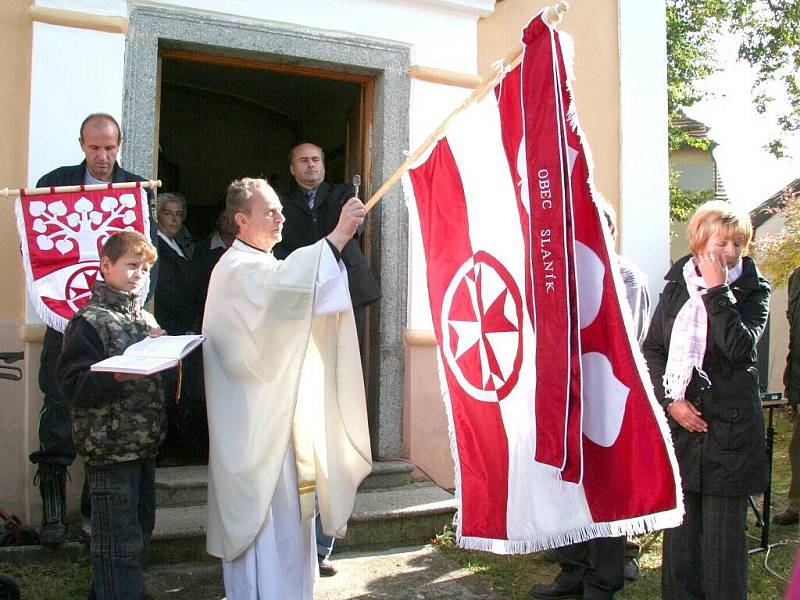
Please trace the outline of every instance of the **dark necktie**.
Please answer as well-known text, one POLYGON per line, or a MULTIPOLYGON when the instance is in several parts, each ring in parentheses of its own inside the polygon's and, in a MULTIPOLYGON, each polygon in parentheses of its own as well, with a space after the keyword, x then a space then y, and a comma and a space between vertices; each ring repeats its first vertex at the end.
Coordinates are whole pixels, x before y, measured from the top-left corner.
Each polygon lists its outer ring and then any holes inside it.
POLYGON ((307 204, 309 209, 312 210, 314 209, 315 197, 317 192, 316 189, 312 189, 314 190, 309 190, 306 194, 306 198, 307 204))

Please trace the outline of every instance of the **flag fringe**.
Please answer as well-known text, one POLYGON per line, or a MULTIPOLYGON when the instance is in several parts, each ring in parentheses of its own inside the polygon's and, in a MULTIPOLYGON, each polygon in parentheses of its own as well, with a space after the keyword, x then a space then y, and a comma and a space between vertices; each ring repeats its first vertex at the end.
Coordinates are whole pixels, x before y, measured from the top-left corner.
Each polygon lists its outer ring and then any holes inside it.
POLYGON ((36 313, 46 325, 62 333, 66 327, 68 320, 50 310, 37 293, 32 270, 21 197, 18 197, 15 203, 15 209, 18 234, 21 242, 21 249, 23 257, 23 267, 26 279, 29 300, 36 313))
POLYGON ((625 520, 601 523, 592 523, 553 535, 527 540, 501 540, 468 536, 456 536, 457 546, 465 549, 486 551, 498 554, 528 554, 599 538, 639 535, 677 526, 682 522, 683 512, 676 509, 625 520))

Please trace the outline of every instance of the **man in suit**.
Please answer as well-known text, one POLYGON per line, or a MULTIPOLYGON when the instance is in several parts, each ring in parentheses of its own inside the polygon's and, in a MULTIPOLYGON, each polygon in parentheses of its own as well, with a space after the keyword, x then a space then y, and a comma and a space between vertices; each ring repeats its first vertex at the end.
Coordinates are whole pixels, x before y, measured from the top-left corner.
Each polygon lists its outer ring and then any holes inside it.
MULTIPOLYGON (((283 241, 273 249, 276 258, 283 259, 298 248, 313 244, 327 235, 336 227, 343 204, 354 195, 354 188, 348 184, 333 185, 325 180, 324 152, 321 147, 310 143, 301 143, 290 150, 290 172, 296 181, 296 188, 281 198, 286 220, 283 230, 283 241)), ((347 271, 350 294, 355 316, 359 342, 363 346, 365 331, 367 305, 379 299, 381 295, 377 281, 362 252, 358 241, 361 231, 344 247, 342 258, 347 271)))
MULTIPOLYGON (((331 233, 337 225, 342 208, 347 200, 354 196, 354 188, 348 184, 333 185, 325 181, 324 153, 321 147, 311 143, 302 143, 291 149, 289 156, 290 165, 289 169, 296 182, 296 189, 281 198, 285 218, 282 241, 272 250, 278 259, 283 259, 296 249, 313 244, 331 233)), ((359 345, 363 347, 365 333, 367 305, 379 299, 381 295, 377 281, 361 250, 358 240, 364 225, 344 247, 341 254, 347 272, 350 296, 354 312, 359 345)), ((320 575, 331 576, 337 572, 329 559, 334 543, 333 537, 325 536, 317 517, 317 549, 320 575)))
MULTIPOLYGON (((63 334, 48 326, 43 342, 39 374, 39 385, 45 396, 39 419, 40 449, 30 455, 31 462, 38 465, 36 477, 43 503, 42 527, 40 537, 44 545, 56 547, 64 542, 66 531, 64 521, 66 509, 65 491, 66 485, 66 468, 73 463, 76 453, 72 438, 71 418, 55 376, 56 363, 61 351, 63 334)), ((86 117, 80 128, 79 143, 85 159, 78 165, 60 167, 43 176, 37 183, 37 187, 53 187, 70 185, 131 182, 144 179, 119 167, 116 160, 121 144, 121 130, 114 116, 103 113, 93 113, 86 117)), ((85 492, 82 501, 82 514, 89 516, 89 498, 85 492)), ((151 219, 150 239, 156 241, 155 225, 151 219)), ((157 281, 157 262, 151 271, 151 282, 157 281)))

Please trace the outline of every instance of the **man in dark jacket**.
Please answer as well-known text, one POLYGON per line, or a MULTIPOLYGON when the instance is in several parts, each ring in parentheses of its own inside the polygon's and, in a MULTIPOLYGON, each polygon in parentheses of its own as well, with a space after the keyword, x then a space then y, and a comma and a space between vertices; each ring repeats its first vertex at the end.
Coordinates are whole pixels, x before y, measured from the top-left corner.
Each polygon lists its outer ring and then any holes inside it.
MULTIPOLYGON (((298 248, 313 244, 329 234, 336 227, 342 207, 347 200, 354 196, 354 188, 348 184, 333 185, 325 181, 324 153, 320 147, 310 143, 302 143, 290 150, 290 171, 297 184, 296 189, 281 198, 286 221, 283 228, 283 240, 273 250, 276 258, 283 259, 298 248)), ((347 270, 350 294, 355 316, 359 342, 363 344, 367 305, 380 298, 381 294, 377 281, 359 246, 360 230, 342 251, 342 259, 347 270)))
MULTIPOLYGON (((324 153, 321 147, 310 143, 300 143, 289 152, 290 172, 294 178, 297 186, 293 191, 281 198, 285 220, 282 233, 282 241, 272 249, 277 258, 284 259, 296 249, 316 243, 334 230, 345 202, 355 195, 353 187, 348 184, 333 185, 325 181, 324 153)), ((366 322, 366 306, 381 297, 379 286, 358 244, 363 225, 342 250, 342 260, 347 271, 350 297, 354 312, 359 345, 363 347, 366 322)), ((317 518, 317 549, 321 576, 333 576, 337 571, 328 560, 335 541, 324 534, 317 518)))
MULTIPOLYGON (((30 460, 38 466, 36 477, 39 487, 43 505, 42 527, 40 535, 42 543, 49 546, 58 546, 64 541, 66 530, 64 524, 66 508, 65 494, 66 482, 66 468, 73 463, 76 453, 72 438, 72 427, 68 408, 59 388, 55 375, 56 363, 61 351, 63 337, 61 332, 48 327, 44 336, 39 373, 39 385, 45 396, 39 419, 40 449, 30 455, 30 460)), ((88 116, 81 125, 79 143, 86 159, 77 165, 60 167, 43 176, 37 183, 37 187, 53 187, 71 185, 144 181, 140 177, 121 168, 116 161, 121 142, 121 131, 117 122, 110 114, 96 113, 88 116)), ((88 517, 88 498, 84 495, 82 502, 82 512, 88 517)), ((155 224, 151 221, 150 239, 156 240, 155 224)), ((157 273, 154 268, 151 272, 151 281, 157 281, 157 273)))
POLYGON ((789 400, 793 424, 793 430, 789 448, 789 457, 791 468, 791 478, 786 509, 774 515, 773 522, 782 525, 792 525, 798 523, 800 516, 800 462, 800 413, 798 413, 798 403, 800 403, 800 267, 789 276, 788 289, 788 303, 787 316, 789 323, 789 347, 784 374, 785 397, 789 400))

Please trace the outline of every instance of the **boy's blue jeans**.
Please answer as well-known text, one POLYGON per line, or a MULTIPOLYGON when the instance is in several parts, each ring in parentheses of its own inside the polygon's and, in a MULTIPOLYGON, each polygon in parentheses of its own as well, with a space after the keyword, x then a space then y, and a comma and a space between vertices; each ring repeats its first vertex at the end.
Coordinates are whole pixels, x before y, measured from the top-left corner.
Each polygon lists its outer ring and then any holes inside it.
POLYGON ((155 458, 149 458, 98 467, 86 466, 92 510, 91 517, 91 527, 92 589, 89 596, 90 600, 140 600, 143 596, 143 574, 150 538, 155 522, 155 458))

